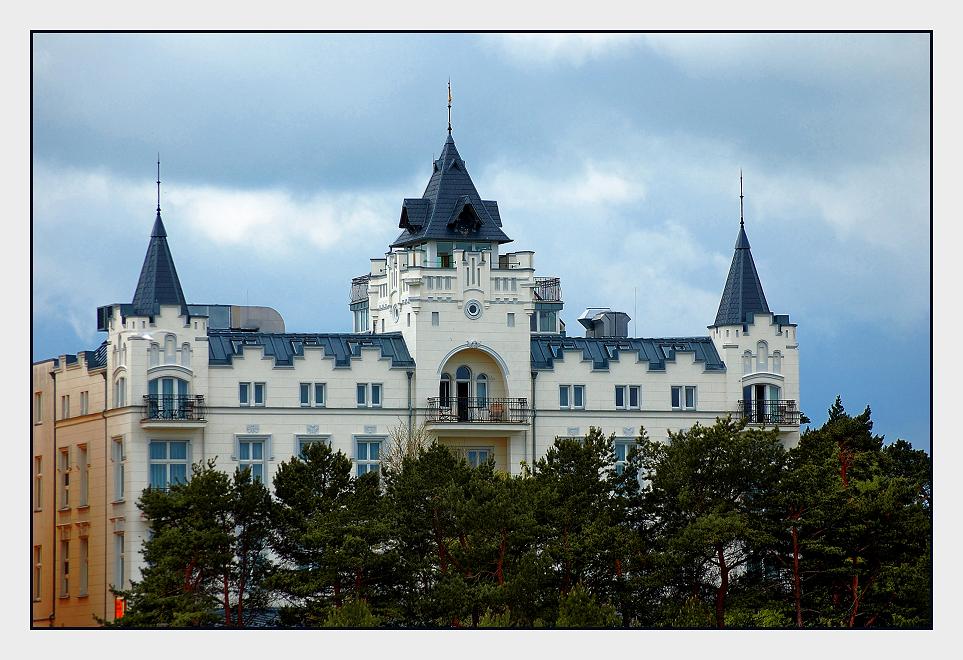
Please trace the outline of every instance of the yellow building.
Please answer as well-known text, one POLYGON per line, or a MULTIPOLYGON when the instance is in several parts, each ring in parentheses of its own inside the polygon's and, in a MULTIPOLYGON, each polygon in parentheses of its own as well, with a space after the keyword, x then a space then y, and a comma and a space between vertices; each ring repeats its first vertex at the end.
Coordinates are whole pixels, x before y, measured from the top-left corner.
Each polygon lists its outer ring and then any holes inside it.
POLYGON ((97 626, 96 617, 105 618, 113 614, 113 599, 108 582, 108 535, 106 510, 107 494, 106 468, 110 445, 106 430, 106 344, 97 351, 87 351, 33 364, 33 433, 32 616, 33 626, 97 626))

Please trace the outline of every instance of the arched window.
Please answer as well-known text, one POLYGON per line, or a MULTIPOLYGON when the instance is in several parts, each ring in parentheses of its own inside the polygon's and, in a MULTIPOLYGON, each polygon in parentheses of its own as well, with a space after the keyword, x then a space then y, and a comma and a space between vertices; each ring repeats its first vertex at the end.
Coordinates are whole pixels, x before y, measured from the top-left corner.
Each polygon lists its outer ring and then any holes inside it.
POLYGON ((188 394, 188 382, 180 378, 164 377, 148 380, 148 417, 152 419, 189 419, 192 411, 192 403, 188 394))
POLYGON ((777 350, 773 354, 772 358, 773 362, 773 372, 781 375, 781 363, 782 357, 781 352, 777 350))
POLYGON ((759 341, 757 345, 757 371, 768 371, 768 347, 767 343, 763 341, 759 341))
POLYGON ((159 344, 152 342, 149 349, 149 366, 157 366, 159 363, 159 344))
POLYGON ((476 381, 476 396, 479 407, 487 405, 488 393, 488 382, 487 375, 483 374, 478 374, 476 381))
POLYGON ((176 364, 176 358, 175 354, 176 350, 176 339, 174 335, 167 335, 165 339, 164 354, 164 364, 176 364))
POLYGON ((463 365, 457 368, 456 375, 456 381, 471 381, 471 371, 469 367, 463 365))
POLYGON ((181 351, 181 365, 189 369, 191 365, 191 348, 190 344, 185 342, 182 346, 181 351))
POLYGON ((445 408, 451 408, 451 376, 445 372, 441 377, 439 391, 440 407, 445 408))
POLYGON ((752 373, 752 362, 753 360, 751 352, 747 350, 743 355, 743 370, 744 374, 752 373))

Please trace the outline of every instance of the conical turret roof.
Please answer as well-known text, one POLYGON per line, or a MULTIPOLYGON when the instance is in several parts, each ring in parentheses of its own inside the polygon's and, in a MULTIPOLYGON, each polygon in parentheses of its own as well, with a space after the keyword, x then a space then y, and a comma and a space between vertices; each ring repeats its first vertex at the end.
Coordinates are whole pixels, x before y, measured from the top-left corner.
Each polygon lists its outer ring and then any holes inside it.
POLYGON ((750 315, 756 313, 771 313, 752 257, 749 241, 742 222, 740 222, 740 228, 735 247, 735 251, 715 321, 714 326, 744 324, 750 315))
POLYGON ((186 302, 167 241, 167 234, 158 208, 149 244, 133 299, 132 304, 134 315, 151 316, 159 312, 159 305, 180 305, 186 313, 186 302))
POLYGON ((501 221, 496 202, 481 199, 469 175, 452 137, 448 135, 439 158, 433 162, 433 172, 422 197, 404 199, 399 226, 405 230, 390 247, 400 247, 417 243, 430 239, 461 241, 469 240, 505 243, 512 241, 501 229, 501 221))

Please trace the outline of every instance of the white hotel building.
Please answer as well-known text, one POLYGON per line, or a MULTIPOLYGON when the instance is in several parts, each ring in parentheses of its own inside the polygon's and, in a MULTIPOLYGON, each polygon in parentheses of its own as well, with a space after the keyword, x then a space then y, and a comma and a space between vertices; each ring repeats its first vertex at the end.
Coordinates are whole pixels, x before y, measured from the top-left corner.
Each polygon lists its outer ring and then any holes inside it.
POLYGON ((303 443, 322 440, 353 459, 357 473, 375 469, 392 427, 425 425, 429 434, 473 463, 493 459, 498 469, 513 473, 544 454, 557 436, 581 436, 593 425, 616 437, 620 457, 643 425, 652 439, 666 439, 669 431, 713 422, 721 415, 746 416, 754 426, 778 426, 786 446, 799 439, 799 366, 795 323, 769 310, 741 221, 731 267, 716 317, 705 336, 629 338, 625 313, 590 309, 578 319, 586 336, 569 336, 560 318, 563 302, 558 278, 536 276, 534 252, 509 249, 497 203, 480 198, 449 133, 422 197, 403 200, 400 216, 401 233, 384 255, 371 259, 369 272, 350 282, 354 333, 285 333, 281 317, 272 308, 190 304, 180 287, 159 208, 133 301, 98 308, 98 327, 108 335, 102 349, 51 361, 55 367, 78 365, 106 389, 103 465, 91 467, 102 472, 107 496, 101 514, 114 541, 105 545, 109 584, 139 577, 139 551, 147 526, 136 506, 137 495, 149 485, 162 487, 190 473, 190 464, 213 457, 224 471, 247 464, 269 484, 279 463, 293 457, 303 443))

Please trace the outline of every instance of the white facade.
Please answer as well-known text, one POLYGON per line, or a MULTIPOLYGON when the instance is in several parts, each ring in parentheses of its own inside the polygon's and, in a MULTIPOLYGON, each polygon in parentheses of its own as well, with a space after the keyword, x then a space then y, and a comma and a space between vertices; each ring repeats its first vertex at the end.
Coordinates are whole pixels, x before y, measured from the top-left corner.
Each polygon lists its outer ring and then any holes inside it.
POLYGON ((358 472, 378 468, 374 451, 393 427, 425 424, 432 435, 472 461, 494 459, 498 468, 513 473, 544 454, 558 436, 580 436, 592 426, 630 442, 643 425, 651 438, 664 441, 669 432, 715 421, 716 417, 745 414, 761 426, 779 425, 786 445, 798 442, 799 365, 795 326, 784 316, 757 312, 742 323, 710 326, 709 334, 678 339, 564 338, 559 313, 562 303, 557 281, 537 280, 533 252, 507 250, 498 242, 465 235, 417 240, 372 260, 367 280, 357 278, 352 297, 357 334, 315 336, 208 328, 209 317, 189 314, 185 305, 156 301, 156 314, 138 315, 131 305, 106 306, 102 324, 107 331, 108 433, 117 447, 107 468, 108 491, 115 495, 110 516, 114 534, 124 534, 123 578, 139 578, 140 547, 147 529, 135 502, 143 489, 190 473, 189 463, 215 458, 219 467, 231 473, 238 465, 252 465, 269 484, 279 464, 297 454, 301 443, 323 439, 355 461, 358 472), (350 357, 342 360, 323 347, 325 340, 347 348, 350 357), (291 360, 279 359, 267 348, 274 343, 290 348, 291 360), (215 354, 213 343, 231 348, 228 358, 215 354), (587 347, 598 350, 602 360, 585 358, 587 347), (536 358, 536 347, 549 351, 551 359, 536 358), (407 354, 385 355, 401 345, 407 354), (354 347, 364 337, 375 346, 354 347))

